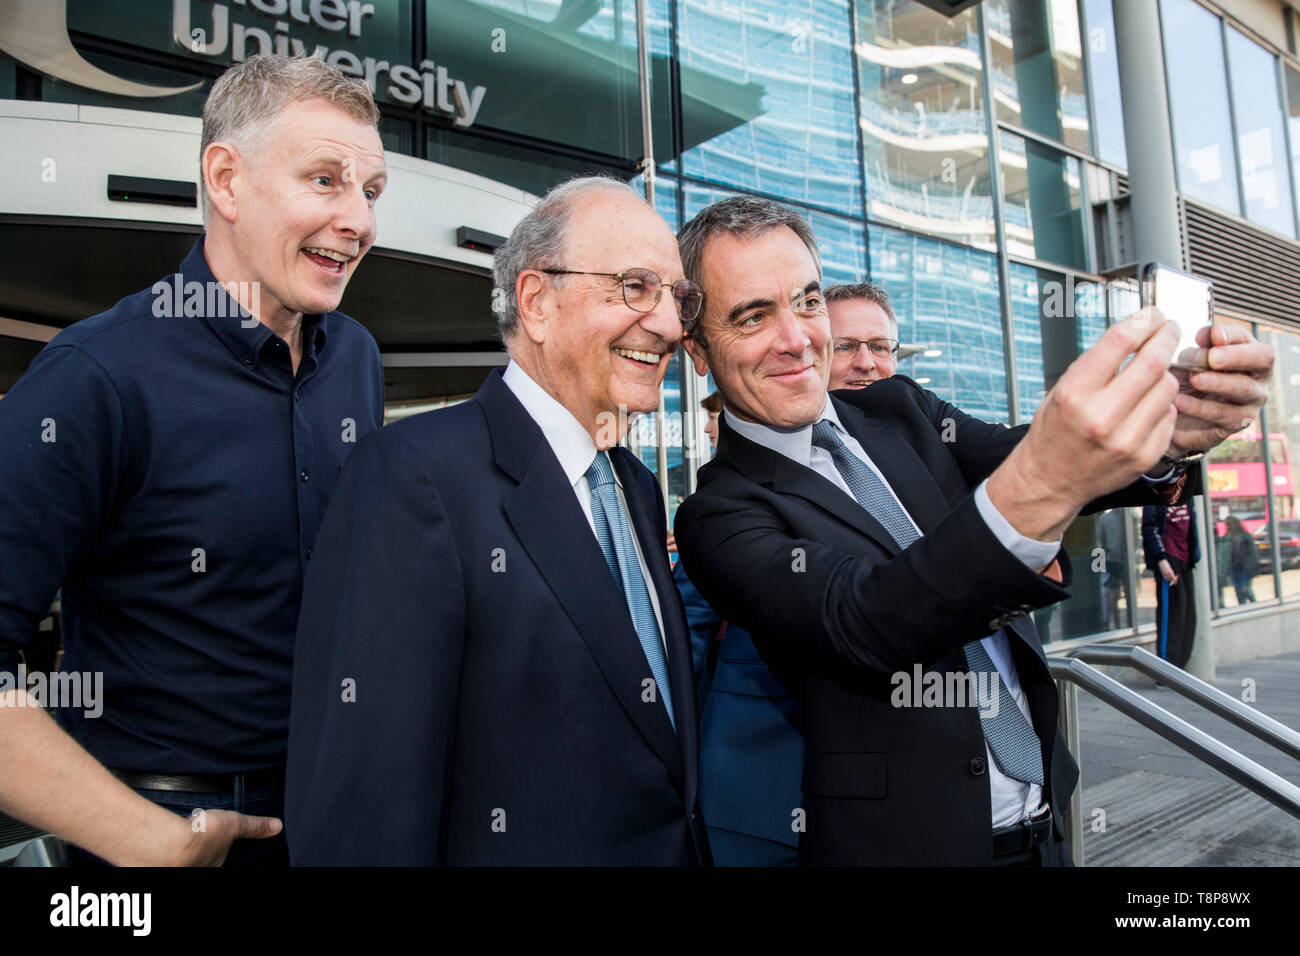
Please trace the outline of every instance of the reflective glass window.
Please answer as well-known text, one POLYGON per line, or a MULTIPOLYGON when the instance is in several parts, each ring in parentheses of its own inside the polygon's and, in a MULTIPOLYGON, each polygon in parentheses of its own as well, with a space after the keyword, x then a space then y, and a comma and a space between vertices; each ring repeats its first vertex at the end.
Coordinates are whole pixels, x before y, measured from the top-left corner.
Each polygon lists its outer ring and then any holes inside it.
POLYGON ((997 119, 1022 126, 1080 151, 1091 151, 1087 102, 1084 86, 1083 54, 1076 0, 986 0, 984 6, 988 33, 997 119))
POLYGON ((898 320, 900 339, 910 350, 900 357, 898 369, 971 415, 989 421, 1008 422, 1008 411, 998 275, 995 257, 980 251, 873 224, 869 228, 870 277, 890 293, 898 320))
MULTIPOLYGON (((1261 328, 1257 337, 1274 348, 1276 356, 1274 374, 1269 386, 1269 400, 1266 407, 1269 423, 1272 478, 1272 511, 1276 516, 1278 539, 1278 555, 1284 600, 1300 598, 1300 511, 1297 507, 1295 458, 1300 449, 1300 336, 1293 332, 1261 328)), ((1266 533, 1255 532, 1263 564, 1271 564, 1272 541, 1266 533)))
POLYGON ((1160 0, 1169 101, 1180 191, 1232 212, 1240 212, 1220 18, 1191 0, 1160 0))
POLYGON ((1231 27, 1226 32, 1242 189, 1246 205, 1245 216, 1259 224, 1291 237, 1296 234, 1285 134, 1283 128, 1283 110, 1278 87, 1275 56, 1231 27))
POLYGON ((1112 0, 1083 0, 1083 8, 1086 25, 1085 47, 1089 66, 1089 84, 1092 96, 1096 155, 1104 161, 1124 169, 1128 166, 1115 36, 1112 0))
POLYGON ((1086 264, 1080 190, 1081 168, 1078 159, 1034 141, 1003 131, 999 139, 1005 203, 1007 251, 1011 254, 1084 268, 1086 264))
MULTIPOLYGON (((807 220, 812 228, 821 258, 824 284, 860 282, 865 274, 864 233, 861 221, 833 215, 816 210, 800 208, 798 212, 807 220)), ((723 189, 687 182, 684 186, 685 215, 687 222, 706 206, 738 193, 723 189)))
MULTIPOLYGON (((1294 183, 1300 184, 1300 73, 1288 66, 1284 70, 1287 95, 1287 118, 1291 149, 1291 163, 1294 183)), ((1294 197, 1298 217, 1300 217, 1300 191, 1294 197)))
POLYGON ((860 119, 869 218, 993 251, 996 247, 988 155, 988 134, 984 112, 982 63, 976 13, 972 8, 949 18, 912 0, 857 0, 856 15, 860 119))
MULTIPOLYGON (((1217 569, 1217 607, 1229 609, 1273 598, 1275 594, 1271 562, 1261 559, 1260 542, 1267 537, 1271 506, 1264 462, 1265 440, 1256 422, 1227 439, 1206 455, 1209 507, 1213 525, 1213 540, 1217 569)), ((1282 444, 1273 451, 1286 453, 1285 435, 1277 429, 1287 415, 1284 404, 1269 408, 1271 441, 1282 444)), ((1270 390, 1270 406, 1279 394, 1277 369, 1270 390)), ((1215 323, 1249 325, 1217 315, 1215 323)), ((1275 474, 1289 474, 1288 466, 1274 462, 1275 474)))
MULTIPOLYGON (((639 85, 635 0, 593 0, 581 4, 559 0, 426 0, 428 58, 450 78, 460 78, 471 96, 477 87, 483 90, 474 124, 615 157, 636 158, 644 154, 639 85)), ((649 0, 647 7, 648 42, 650 47, 653 127, 656 155, 666 161, 672 154, 668 0, 649 0)), ((448 94, 453 105, 460 103, 456 89, 448 94)))
POLYGON ((540 196, 562 181, 577 176, 599 174, 626 174, 623 168, 604 165, 595 160, 578 158, 568 153, 546 150, 534 145, 516 145, 461 133, 440 125, 428 125, 426 129, 427 160, 468 171, 540 196))
MULTIPOLYGON (((50 102, 74 103, 80 105, 149 110, 155 112, 200 117, 204 102, 211 87, 211 80, 202 82, 197 89, 182 93, 145 100, 108 94, 42 75, 40 79, 41 99, 50 102)), ((194 75, 105 54, 87 51, 82 54, 87 62, 120 78, 157 86, 180 88, 196 83, 201 79, 194 75)))
POLYGON ((861 192, 855 119, 851 29, 848 0, 678 0, 677 15, 682 98, 683 174, 750 192, 767 194, 849 215, 860 215, 861 192))
POLYGON ((1104 285, 1057 272, 1038 269, 1012 262, 1009 266, 1010 290, 1014 332, 1020 421, 1031 421, 1038 406, 1070 364, 1099 338, 1106 326, 1106 289, 1104 285))
POLYGON ((16 62, 3 54, 0 54, 0 99, 12 99, 16 97, 16 62))

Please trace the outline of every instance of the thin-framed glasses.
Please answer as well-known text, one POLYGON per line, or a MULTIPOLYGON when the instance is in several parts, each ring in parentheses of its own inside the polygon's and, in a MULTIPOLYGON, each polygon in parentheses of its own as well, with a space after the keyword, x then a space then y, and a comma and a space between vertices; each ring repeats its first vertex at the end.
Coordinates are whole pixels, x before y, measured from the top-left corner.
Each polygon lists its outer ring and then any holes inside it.
POLYGON ((897 354, 899 347, 899 340, 884 338, 874 338, 867 340, 856 340, 848 339, 837 341, 834 345, 834 352, 841 354, 855 354, 865 345, 874 359, 882 359, 897 354))
MULTIPOLYGON (((620 281, 625 305, 638 312, 648 312, 653 310, 660 300, 665 282, 659 275, 650 270, 637 267, 618 273, 611 273, 549 268, 536 270, 551 275, 590 275, 616 279, 620 281)), ((694 322, 702 309, 703 293, 699 286, 690 279, 680 279, 671 285, 673 299, 680 319, 685 324, 694 322)))

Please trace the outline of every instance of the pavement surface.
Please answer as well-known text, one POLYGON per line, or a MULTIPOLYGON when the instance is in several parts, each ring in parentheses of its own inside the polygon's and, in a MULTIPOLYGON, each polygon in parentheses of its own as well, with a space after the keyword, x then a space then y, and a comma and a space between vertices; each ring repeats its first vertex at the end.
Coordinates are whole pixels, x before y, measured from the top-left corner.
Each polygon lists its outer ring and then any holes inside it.
MULTIPOLYGON (((1300 866, 1300 820, 1234 782, 1081 689, 1079 696, 1081 755, 1081 812, 1084 828, 1084 866, 1300 866)), ((1300 653, 1221 666, 1214 685, 1239 700, 1253 691, 1252 707, 1292 728, 1300 728, 1300 653)), ((1299 787, 1300 762, 1144 676, 1109 668, 1104 672, 1299 787)))

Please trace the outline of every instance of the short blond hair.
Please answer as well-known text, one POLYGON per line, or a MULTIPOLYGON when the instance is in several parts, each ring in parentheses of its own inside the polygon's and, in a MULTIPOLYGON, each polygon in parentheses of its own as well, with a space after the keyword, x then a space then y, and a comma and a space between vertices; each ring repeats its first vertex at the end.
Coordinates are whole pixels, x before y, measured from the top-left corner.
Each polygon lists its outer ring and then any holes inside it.
MULTIPOLYGON (((208 96, 203 109, 200 160, 213 142, 229 142, 245 152, 254 150, 266 128, 289 103, 323 97, 346 113, 372 126, 378 127, 379 112, 370 89, 364 81, 346 75, 317 57, 253 56, 232 66, 218 78, 208 96)), ((201 173, 203 214, 206 226, 209 204, 201 173)))

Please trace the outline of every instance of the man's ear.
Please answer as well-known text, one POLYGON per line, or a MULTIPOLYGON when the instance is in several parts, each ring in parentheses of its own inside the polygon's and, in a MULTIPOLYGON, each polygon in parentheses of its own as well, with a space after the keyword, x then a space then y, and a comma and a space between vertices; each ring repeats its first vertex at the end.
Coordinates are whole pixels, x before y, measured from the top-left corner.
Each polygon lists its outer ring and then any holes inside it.
POLYGON ((241 157, 233 145, 223 142, 213 142, 205 149, 201 162, 201 171, 210 207, 228 222, 235 223, 237 216, 237 204, 236 195, 241 157))
POLYGON ((701 376, 708 374, 709 369, 706 351, 697 338, 692 334, 686 334, 683 338, 681 344, 691 358, 697 374, 701 376))
POLYGON ((533 342, 540 345, 546 341, 550 308, 549 284, 544 281, 542 274, 534 270, 525 270, 517 277, 515 289, 517 308, 521 327, 527 337, 533 342))

